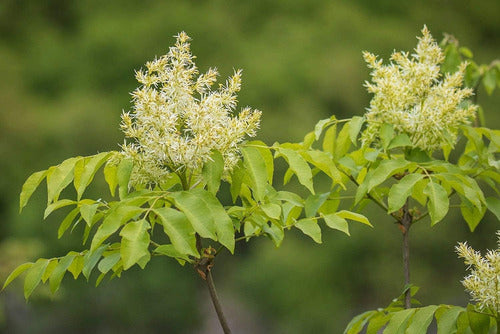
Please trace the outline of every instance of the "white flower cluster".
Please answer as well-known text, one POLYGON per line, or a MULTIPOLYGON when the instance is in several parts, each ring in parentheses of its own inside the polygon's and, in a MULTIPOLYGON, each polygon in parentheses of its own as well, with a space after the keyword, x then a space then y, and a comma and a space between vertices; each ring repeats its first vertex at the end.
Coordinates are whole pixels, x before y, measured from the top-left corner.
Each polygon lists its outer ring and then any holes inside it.
POLYGON ((477 302, 478 309, 482 311, 486 309, 498 316, 500 312, 500 231, 497 232, 498 242, 498 249, 488 251, 484 257, 465 243, 460 243, 456 248, 459 257, 464 258, 465 263, 471 271, 470 275, 465 277, 462 283, 471 296, 473 301, 477 302))
POLYGON ((391 63, 387 65, 382 65, 382 60, 378 60, 376 56, 368 52, 363 53, 364 58, 371 70, 372 82, 365 82, 366 89, 374 95, 367 110, 366 117, 368 127, 363 133, 362 140, 364 145, 378 142, 380 128, 384 123, 392 124, 397 134, 406 133, 410 138, 412 145, 426 151, 431 151, 439 148, 448 142, 453 146, 456 140, 458 127, 475 117, 477 106, 461 102, 473 94, 473 90, 466 88, 461 88, 465 69, 468 64, 462 63, 459 67, 458 71, 452 74, 446 74, 443 78, 440 72, 440 65, 444 60, 443 52, 432 37, 425 25, 414 53, 410 58, 408 52, 394 52, 391 57, 391 63))
POLYGON ((239 159, 239 145, 246 135, 254 136, 259 126, 261 112, 246 107, 236 116, 232 118, 237 102, 237 93, 241 86, 241 70, 237 71, 226 81, 225 85, 220 84, 218 90, 211 90, 211 86, 216 82, 218 73, 216 69, 209 69, 206 73, 199 75, 190 50, 190 39, 186 33, 182 32, 176 36, 176 43, 167 54, 146 64, 146 70, 136 71, 136 78, 141 85, 132 93, 134 106, 131 112, 123 113, 121 127, 127 137, 133 140, 122 145, 124 156, 134 160, 134 168, 131 180, 132 184, 159 183, 172 172, 183 172, 196 173, 210 157, 212 150, 217 150, 223 155, 226 171, 231 169, 239 159))

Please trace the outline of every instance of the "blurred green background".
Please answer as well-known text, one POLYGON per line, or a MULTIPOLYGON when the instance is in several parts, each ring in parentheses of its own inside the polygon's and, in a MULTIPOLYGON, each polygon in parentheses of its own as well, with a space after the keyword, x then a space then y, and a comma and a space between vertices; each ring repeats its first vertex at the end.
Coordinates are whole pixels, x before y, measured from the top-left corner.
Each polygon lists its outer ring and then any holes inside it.
MULTIPOLYGON (((0 7, 0 273, 2 281, 17 264, 38 257, 58 256, 72 249, 80 249, 78 234, 57 240, 58 214, 41 221, 45 199, 42 191, 35 193, 34 199, 22 214, 18 214, 18 196, 22 183, 30 174, 71 156, 92 154, 117 148, 123 140, 119 127, 121 111, 130 108, 130 93, 137 86, 133 72, 147 61, 167 52, 177 32, 184 30, 193 38, 192 49, 201 72, 212 66, 219 68, 222 80, 238 68, 244 69, 243 88, 239 98, 241 107, 248 105, 263 111, 262 125, 258 138, 270 144, 276 141, 300 141, 319 119, 335 114, 339 118, 363 114, 371 98, 361 84, 370 77, 361 56, 361 50, 369 50, 386 58, 394 50, 412 50, 425 23, 439 41, 445 31, 456 36, 463 45, 471 48, 478 63, 488 63, 500 55, 500 2, 496 0, 471 1, 455 0, 393 1, 389 0, 165 1, 131 1, 1 0, 0 7)), ((289 231, 281 248, 276 249, 270 241, 262 238, 238 247, 235 256, 220 256, 213 274, 234 333, 341 333, 351 317, 365 310, 388 304, 402 290, 401 233, 383 213, 372 207, 375 229, 352 225, 351 237, 325 229, 322 246, 303 236, 289 231)), ((218 333, 219 329, 202 283, 191 267, 181 267, 172 260, 156 257, 144 271, 133 269, 97 288, 81 279, 74 281, 68 277, 60 291, 54 297, 41 287, 28 303, 23 301, 21 280, 0 295, 0 330, 7 333, 218 333)), ((412 281, 421 287, 420 300, 425 304, 453 303, 464 305, 468 299, 459 282, 466 270, 454 252, 456 241, 468 240, 475 249, 494 248, 498 220, 488 213, 473 235, 456 212, 451 212, 444 221, 432 228, 424 221, 415 226, 412 235, 412 281)), ((498 128, 500 121, 498 114, 499 94, 488 96, 480 89, 479 102, 484 106, 488 127, 498 128)))

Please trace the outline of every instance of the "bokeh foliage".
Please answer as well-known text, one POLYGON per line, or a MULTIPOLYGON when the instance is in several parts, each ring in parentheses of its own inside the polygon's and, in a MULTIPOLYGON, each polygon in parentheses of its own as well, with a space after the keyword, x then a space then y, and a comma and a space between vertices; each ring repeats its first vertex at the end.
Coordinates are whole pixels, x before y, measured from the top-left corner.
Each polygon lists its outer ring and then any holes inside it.
MULTIPOLYGON (((56 256, 80 244, 78 238, 40 244, 41 240, 53 240, 62 215, 57 214, 42 223, 38 214, 46 200, 41 192, 35 194, 31 207, 18 216, 16 199, 23 181, 33 172, 58 163, 68 156, 85 155, 116 149, 122 138, 119 128, 120 112, 130 108, 129 93, 135 86, 133 72, 146 60, 165 53, 173 35, 184 29, 196 42, 192 48, 201 71, 216 64, 223 78, 233 72, 232 66, 244 69, 240 105, 251 105, 263 111, 262 129, 258 138, 270 144, 274 141, 299 141, 319 120, 334 114, 339 118, 363 114, 370 97, 361 85, 368 77, 361 54, 361 50, 369 50, 386 58, 395 49, 408 50, 414 46, 415 38, 424 22, 438 40, 443 32, 453 33, 462 44, 473 50, 476 62, 484 63, 500 56, 499 1, 449 1, 397 2, 388 0, 326 1, 174 1, 158 2, 136 1, 7 1, 0 2, 0 97, 2 104, 0 115, 0 172, 0 235, 3 247, 15 243, 26 246, 11 256, 3 252, 0 257, 1 273, 7 272, 20 262, 41 256, 56 256)), ((400 233, 381 211, 379 220, 373 220, 375 230, 352 226, 351 237, 325 231, 321 248, 300 235, 290 235, 278 250, 269 240, 255 240, 237 250, 238 256, 219 259, 216 277, 222 295, 234 300, 268 331, 275 333, 340 332, 353 315, 389 302, 386 297, 395 295, 401 290, 400 233)), ((94 291, 82 281, 71 282, 52 303, 42 291, 27 305, 11 290, 1 298, 4 306, 3 328, 6 332, 31 333, 55 331, 104 333, 114 330, 124 333, 167 331, 171 333, 193 332, 203 321, 201 311, 204 297, 196 288, 202 288, 189 267, 179 269, 176 263, 155 259, 147 271, 132 271, 127 277, 103 284, 94 291)), ((425 304, 465 304, 467 297, 460 284, 464 269, 452 250, 457 240, 467 240, 478 250, 494 246, 492 236, 499 222, 489 213, 473 235, 457 215, 447 217, 448 222, 431 227, 425 224, 415 225, 412 238, 413 282, 424 287, 419 299, 425 304)), ((478 95, 489 128, 499 128, 498 95, 489 96, 481 89, 478 95)))

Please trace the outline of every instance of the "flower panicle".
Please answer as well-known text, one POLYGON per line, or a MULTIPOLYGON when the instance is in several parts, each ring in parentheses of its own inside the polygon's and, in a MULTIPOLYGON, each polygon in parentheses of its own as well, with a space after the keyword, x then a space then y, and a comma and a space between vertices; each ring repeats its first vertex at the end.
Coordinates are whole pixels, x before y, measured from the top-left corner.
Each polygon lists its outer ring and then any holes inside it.
POLYGON ((468 124, 475 116, 477 106, 470 104, 463 105, 463 101, 472 96, 473 92, 468 88, 462 88, 464 75, 468 63, 462 63, 454 74, 441 75, 440 66, 444 60, 444 54, 425 25, 413 54, 403 51, 395 52, 391 55, 389 64, 384 65, 382 59, 369 52, 363 52, 363 57, 371 71, 371 81, 364 84, 367 90, 373 97, 367 110, 366 117, 368 125, 362 136, 363 145, 379 144, 379 133, 381 125, 385 123, 392 124, 397 133, 404 133, 408 135, 413 146, 426 151, 432 151, 440 148, 447 143, 455 144, 459 125, 468 124))
POLYGON ((205 162, 209 160, 213 150, 218 150, 224 158, 224 167, 226 172, 230 171, 240 158, 239 146, 247 136, 255 136, 260 123, 261 112, 247 107, 238 114, 234 112, 238 102, 237 94, 241 89, 241 70, 235 70, 233 75, 216 89, 211 88, 217 82, 218 72, 216 68, 210 68, 204 73, 200 74, 194 62, 195 57, 191 54, 189 37, 184 31, 176 36, 176 42, 169 50, 167 54, 146 63, 145 67, 134 74, 140 86, 132 92, 132 111, 123 112, 120 126, 127 139, 122 148, 123 157, 134 159, 134 168, 131 179, 133 185, 142 184, 161 183, 172 173, 180 172, 198 173, 205 162))
POLYGON ((470 272, 461 282, 470 295, 472 300, 476 302, 479 310, 492 312, 496 316, 500 316, 500 231, 496 233, 498 237, 496 250, 490 250, 483 256, 464 242, 460 243, 456 246, 456 251, 459 257, 464 259, 464 262, 470 272))

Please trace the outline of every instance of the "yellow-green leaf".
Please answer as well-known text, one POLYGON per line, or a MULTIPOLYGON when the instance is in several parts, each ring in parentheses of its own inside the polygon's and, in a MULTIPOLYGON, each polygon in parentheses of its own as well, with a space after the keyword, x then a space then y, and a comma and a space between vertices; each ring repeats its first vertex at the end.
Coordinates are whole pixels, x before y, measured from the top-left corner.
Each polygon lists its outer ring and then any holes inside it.
POLYGON ((19 209, 21 213, 22 210, 26 205, 33 193, 47 174, 47 170, 43 170, 35 173, 28 177, 28 178, 23 185, 22 188, 20 196, 19 209))

